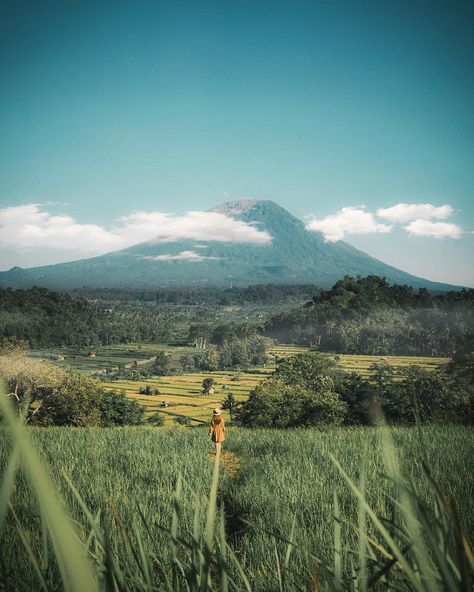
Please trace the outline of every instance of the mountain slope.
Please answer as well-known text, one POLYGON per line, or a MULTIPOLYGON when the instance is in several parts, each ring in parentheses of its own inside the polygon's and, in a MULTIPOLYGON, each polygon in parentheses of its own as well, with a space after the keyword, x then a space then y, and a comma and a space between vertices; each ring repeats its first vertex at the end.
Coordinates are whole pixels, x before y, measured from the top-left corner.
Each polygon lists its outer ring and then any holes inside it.
POLYGON ((388 281, 439 290, 453 287, 416 277, 383 263, 342 241, 331 243, 325 242, 321 234, 307 231, 303 222, 272 201, 243 200, 224 203, 211 210, 254 225, 259 229, 268 231, 272 238, 269 244, 236 243, 213 241, 180 240, 173 242, 146 242, 98 257, 65 263, 28 269, 14 268, 7 272, 0 273, 0 286, 25 287, 37 285, 60 289, 88 286, 93 287, 157 287, 195 284, 204 285, 246 285, 260 283, 307 283, 328 287, 345 275, 367 275, 374 274, 386 277, 388 281))

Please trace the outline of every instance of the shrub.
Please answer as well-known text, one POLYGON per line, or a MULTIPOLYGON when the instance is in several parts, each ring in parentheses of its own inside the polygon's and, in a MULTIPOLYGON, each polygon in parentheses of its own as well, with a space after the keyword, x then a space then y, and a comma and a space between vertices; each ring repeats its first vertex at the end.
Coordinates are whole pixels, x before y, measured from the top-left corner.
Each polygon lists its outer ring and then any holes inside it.
POLYGON ((139 392, 140 394, 151 395, 159 395, 160 393, 159 389, 149 386, 151 385, 147 385, 139 388, 139 392))
POLYGON ((416 402, 421 422, 443 421, 450 422, 462 422, 467 421, 470 404, 468 392, 459 385, 450 380, 444 373, 439 371, 432 372, 413 366, 403 371, 403 380, 399 382, 394 382, 382 402, 382 407, 387 420, 393 423, 401 422, 406 423, 415 423, 414 400, 416 402))
POLYGON ((176 416, 173 421, 179 425, 185 426, 189 426, 191 425, 191 421, 188 417, 182 416, 176 416))
POLYGON ((158 412, 154 412, 147 417, 145 421, 149 424, 156 427, 160 427, 164 425, 165 420, 162 414, 158 412))
POLYGON ((344 423, 348 425, 366 425, 372 422, 373 411, 375 396, 375 387, 367 380, 356 373, 350 373, 341 378, 338 382, 337 387, 337 391, 347 406, 347 412, 344 423))
POLYGON ((215 383, 215 379, 209 377, 202 380, 202 392, 205 394, 209 394, 210 389, 212 388, 215 383))
POLYGON ((322 377, 320 391, 311 391, 299 385, 292 385, 288 384, 278 377, 273 377, 262 382, 249 394, 249 398, 242 405, 238 412, 238 419, 244 425, 255 427, 268 427, 283 428, 299 426, 317 426, 342 423, 347 410, 347 406, 338 394, 334 392, 332 380, 328 377, 322 377))
POLYGON ((30 424, 44 426, 80 426, 137 425, 143 422, 144 410, 138 402, 128 398, 124 392, 101 392, 99 383, 91 377, 74 369, 60 369, 48 363, 28 358, 22 354, 0 355, 0 375, 5 381, 19 412, 30 424))
POLYGON ((139 425, 143 423, 145 410, 136 400, 128 398, 124 391, 110 391, 98 394, 98 406, 100 414, 100 419, 101 425, 106 426, 139 425))
POLYGON ((468 423, 471 419, 472 402, 469 390, 462 381, 453 379, 445 370, 428 371, 416 366, 411 366, 405 369, 394 368, 385 363, 372 366, 373 374, 369 381, 354 373, 346 376, 338 382, 337 390, 348 406, 348 413, 346 417, 346 424, 367 424, 377 420, 377 413, 381 411, 385 420, 392 424, 411 424, 415 422, 417 408, 421 422, 463 422, 468 423))
POLYGON ((31 417, 31 422, 41 425, 72 426, 88 426, 101 425, 102 421, 97 384, 92 378, 76 370, 70 370, 63 372, 61 376, 53 386, 43 390, 38 406, 31 417))

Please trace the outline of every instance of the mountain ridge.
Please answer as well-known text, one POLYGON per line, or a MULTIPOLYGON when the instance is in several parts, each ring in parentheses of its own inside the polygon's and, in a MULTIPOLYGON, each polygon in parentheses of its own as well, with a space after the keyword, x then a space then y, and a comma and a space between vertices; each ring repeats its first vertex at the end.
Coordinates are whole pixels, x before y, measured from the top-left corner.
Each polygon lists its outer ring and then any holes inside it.
POLYGON ((242 221, 270 234, 272 240, 262 244, 216 241, 211 237, 206 240, 187 239, 170 241, 149 240, 121 250, 86 259, 25 269, 17 267, 0 274, 0 287, 26 288, 35 285, 59 289, 87 287, 132 287, 137 286, 151 288, 192 285, 247 285, 259 283, 294 284, 317 284, 323 287, 329 287, 346 275, 358 276, 375 275, 386 277, 388 281, 437 290, 459 289, 461 287, 420 278, 386 264, 343 241, 332 243, 326 242, 321 233, 306 230, 304 222, 273 201, 246 199, 225 202, 208 210, 242 221))

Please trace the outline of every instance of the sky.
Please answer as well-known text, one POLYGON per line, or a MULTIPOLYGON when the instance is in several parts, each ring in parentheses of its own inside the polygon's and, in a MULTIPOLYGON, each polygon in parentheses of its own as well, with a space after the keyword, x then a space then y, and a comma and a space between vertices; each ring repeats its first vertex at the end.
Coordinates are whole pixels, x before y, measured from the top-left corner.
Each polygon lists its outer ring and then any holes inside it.
POLYGON ((0 269, 57 262, 95 255, 157 236, 205 239, 217 223, 228 240, 264 243, 270 239, 260 230, 209 215, 206 210, 224 201, 243 198, 272 199, 305 221, 309 230, 323 233, 327 241, 343 240, 394 266, 432 280, 474 286, 474 65, 474 2, 313 1, 125 2, 29 2, 5 0, 0 25, 0 269))

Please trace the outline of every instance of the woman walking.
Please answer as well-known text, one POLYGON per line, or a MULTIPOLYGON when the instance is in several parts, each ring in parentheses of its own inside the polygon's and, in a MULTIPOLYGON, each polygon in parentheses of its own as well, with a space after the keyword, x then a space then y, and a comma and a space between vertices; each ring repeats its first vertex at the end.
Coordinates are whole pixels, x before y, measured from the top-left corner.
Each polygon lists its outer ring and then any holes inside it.
POLYGON ((215 452, 216 456, 220 455, 222 443, 225 439, 225 423, 220 409, 216 408, 213 412, 213 416, 210 423, 209 434, 212 435, 212 440, 215 444, 215 452))

